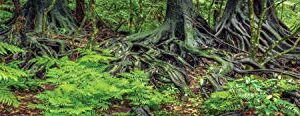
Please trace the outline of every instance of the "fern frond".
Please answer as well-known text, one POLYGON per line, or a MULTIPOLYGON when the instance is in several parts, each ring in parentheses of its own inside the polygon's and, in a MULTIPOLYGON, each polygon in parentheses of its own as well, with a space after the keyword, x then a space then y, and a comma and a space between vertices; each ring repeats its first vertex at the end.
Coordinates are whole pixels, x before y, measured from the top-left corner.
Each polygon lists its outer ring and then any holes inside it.
POLYGON ((87 55, 85 56, 81 58, 80 58, 79 62, 82 63, 88 62, 99 63, 107 63, 108 65, 109 61, 110 61, 114 58, 113 57, 109 57, 100 55, 87 55))
POLYGON ((0 63, 0 82, 3 80, 15 80, 15 81, 19 79, 17 78, 24 77, 28 76, 28 74, 24 71, 20 69, 13 68, 2 63, 0 63))
POLYGON ((25 51, 20 48, 16 46, 12 45, 2 42, 0 42, 0 55, 6 55, 10 53, 14 53, 12 54, 23 52, 25 51))
POLYGON ((154 89, 152 86, 148 86, 149 79, 149 75, 143 71, 138 70, 128 73, 120 74, 120 79, 104 71, 109 66, 109 62, 115 58, 110 56, 108 52, 102 51, 106 55, 90 50, 79 49, 81 57, 75 61, 70 61, 67 56, 60 59, 56 59, 45 56, 36 58, 30 61, 31 64, 36 67, 42 67, 46 69, 46 74, 47 80, 43 83, 51 84, 55 84, 57 88, 52 91, 46 91, 35 96, 44 103, 42 104, 33 105, 33 107, 44 110, 46 114, 53 115, 57 114, 60 115, 81 115, 88 114, 95 111, 95 109, 108 110, 110 107, 113 101, 125 100, 131 102, 130 104, 134 107, 148 106, 152 108, 164 103, 169 103, 171 97, 168 95, 162 94, 154 89))
POLYGON ((41 68, 45 68, 46 70, 48 69, 59 62, 59 60, 48 56, 41 56, 43 57, 38 57, 30 60, 29 63, 31 63, 33 65, 32 68, 32 69, 36 68, 40 69, 41 68))
POLYGON ((11 106, 17 107, 19 105, 19 101, 18 101, 16 96, 11 92, 8 90, 10 89, 8 89, 4 87, 4 88, 0 86, 1 87, 0 92, 1 93, 0 98, 0 103, 5 104, 11 106))
POLYGON ((283 100, 279 99, 275 99, 274 101, 276 105, 281 107, 281 109, 282 109, 287 113, 291 113, 288 115, 294 115, 292 114, 300 115, 300 109, 295 105, 283 100))
POLYGON ((95 55, 98 53, 89 49, 85 49, 79 48, 75 50, 78 51, 81 55, 85 56, 83 55, 95 55))

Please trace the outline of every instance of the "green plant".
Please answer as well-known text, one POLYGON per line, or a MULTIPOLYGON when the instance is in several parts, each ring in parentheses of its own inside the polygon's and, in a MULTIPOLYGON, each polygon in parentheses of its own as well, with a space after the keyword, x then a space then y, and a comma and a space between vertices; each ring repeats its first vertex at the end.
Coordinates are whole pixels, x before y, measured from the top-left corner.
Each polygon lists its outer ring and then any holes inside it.
POLYGON ((278 12, 280 17, 282 21, 284 21, 285 24, 292 29, 295 29, 297 25, 298 26, 300 25, 299 21, 300 17, 300 12, 296 12, 300 10, 300 8, 298 7, 300 3, 299 0, 287 0, 285 1, 277 7, 278 12))
POLYGON ((39 86, 38 81, 29 78, 30 76, 27 72, 23 70, 13 66, 6 64, 1 64, 0 62, 0 94, 1 92, 0 98, 0 102, 1 104, 5 104, 11 106, 17 107, 19 104, 19 102, 17 98, 12 91, 12 89, 22 90, 23 89, 28 89, 39 86))
POLYGON ((269 79, 265 80, 259 79, 254 76, 250 76, 243 79, 235 80, 237 81, 229 82, 224 88, 226 89, 223 91, 215 92, 211 94, 211 96, 204 104, 204 108, 207 113, 212 114, 219 114, 236 111, 246 112, 251 110, 255 110, 257 114, 268 115, 274 115, 274 113, 278 112, 290 115, 300 114, 299 108, 292 104, 280 98, 282 92, 286 91, 290 91, 299 89, 291 80, 283 79, 269 79))
POLYGON ((43 56, 41 57, 37 57, 30 60, 29 63, 30 63, 34 65, 30 68, 34 70, 39 70, 44 68, 44 69, 48 70, 49 69, 54 65, 60 61, 54 58, 52 58, 48 56, 43 56))
POLYGON ((164 16, 164 10, 165 8, 164 1, 152 0, 120 0, 114 1, 100 0, 96 0, 96 5, 102 7, 96 7, 95 11, 96 11, 99 16, 104 22, 110 26, 115 30, 120 31, 128 31, 128 30, 133 33, 137 32, 146 31, 156 28, 161 23, 164 16))
POLYGON ((11 53, 13 54, 23 52, 25 51, 23 50, 22 49, 17 47, 13 45, 7 44, 9 43, 0 42, 0 55, 7 55, 11 53))
POLYGON ((172 97, 168 96, 168 94, 163 94, 157 91, 151 86, 148 85, 148 75, 142 71, 137 70, 130 73, 123 73, 116 77, 108 73, 104 72, 108 65, 109 60, 111 60, 111 56, 99 55, 95 54, 95 52, 81 52, 86 54, 74 62, 67 59, 67 57, 61 58, 56 64, 56 66, 49 69, 46 74, 48 78, 46 81, 49 84, 53 84, 58 87, 53 91, 46 91, 38 95, 36 97, 44 102, 41 104, 35 104, 31 106, 44 110, 46 115, 48 114, 51 115, 57 114, 58 115, 82 115, 87 113, 94 112, 98 109, 106 111, 105 110, 109 109, 113 102, 130 101, 129 107, 138 107, 147 106, 154 108, 161 104, 166 103, 172 101, 172 97))
MULTIPOLYGON (((0 94, 1 92, 0 99, 0 103, 6 104, 7 105, 18 106, 19 103, 16 97, 10 90, 10 83, 17 83, 19 79, 19 78, 28 76, 27 72, 24 71, 16 67, 3 63, 0 60, 0 94)), ((12 45, 6 43, 0 42, 0 58, 4 55, 19 53, 24 51, 22 49, 12 45)))
POLYGON ((11 106, 17 107, 19 104, 19 102, 16 96, 11 92, 10 93, 10 89, 6 88, 2 88, 2 83, 0 86, 1 86, 0 93, 1 91, 0 102, 1 104, 5 104, 11 106))
POLYGON ((127 96, 124 98, 130 101, 131 101, 131 105, 140 107, 147 106, 153 108, 159 108, 159 105, 162 103, 172 102, 172 97, 168 96, 172 93, 165 91, 161 93, 160 92, 153 89, 153 87, 148 85, 149 79, 149 75, 139 70, 134 70, 133 72, 129 73, 124 73, 119 76, 125 80, 120 80, 124 82, 128 81, 126 82, 128 83, 120 84, 115 84, 120 88, 127 89, 127 96))
MULTIPOLYGON (((1 24, 13 17, 13 13, 15 6, 14 8, 13 1, 4 0, 2 4, 0 2, 0 29, 2 25, 1 24)), ((24 5, 27 0, 20 0, 20 4, 23 5, 24 5)))
POLYGON ((3 23, 13 16, 12 12, 11 11, 10 13, 11 9, 13 9, 13 5, 11 3, 7 2, 3 3, 5 4, 0 4, 0 24, 3 23))
POLYGON ((33 91, 38 89, 42 87, 42 80, 40 79, 34 78, 36 77, 32 74, 36 74, 27 70, 19 69, 19 66, 25 61, 20 61, 16 60, 18 61, 13 61, 5 65, 14 69, 15 69, 14 74, 15 75, 20 75, 17 77, 23 77, 21 78, 17 78, 17 81, 8 81, 4 84, 7 86, 9 86, 9 88, 11 88, 15 90, 21 91, 26 90, 33 90, 33 91), (22 75, 18 74, 21 73, 22 75))

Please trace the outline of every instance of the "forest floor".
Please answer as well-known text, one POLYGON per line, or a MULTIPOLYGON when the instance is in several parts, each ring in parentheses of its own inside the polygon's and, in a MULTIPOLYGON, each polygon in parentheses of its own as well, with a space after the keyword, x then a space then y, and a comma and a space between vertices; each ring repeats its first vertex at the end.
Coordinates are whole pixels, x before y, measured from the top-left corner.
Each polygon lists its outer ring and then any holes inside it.
MULTIPOLYGON (((208 69, 204 64, 216 64, 216 62, 209 60, 205 58, 200 59, 203 63, 198 66, 194 67, 193 70, 188 70, 188 75, 191 80, 190 81, 189 87, 193 95, 188 98, 182 97, 178 94, 177 101, 180 101, 180 103, 174 104, 170 104, 162 105, 161 111, 165 111, 171 114, 178 115, 200 115, 203 113, 201 107, 202 109, 202 104, 205 99, 202 96, 210 97, 206 95, 212 93, 212 86, 208 85, 205 88, 206 94, 201 93, 201 88, 199 82, 201 78, 209 74, 208 69)), ((36 95, 45 91, 53 91, 57 87, 49 84, 45 84, 39 88, 32 90, 16 90, 13 92, 17 97, 20 103, 17 108, 10 106, 0 104, 0 116, 11 116, 15 115, 26 116, 33 116, 42 115, 43 110, 36 109, 31 107, 31 104, 37 104, 42 102, 36 98, 36 95)), ((110 108, 104 111, 102 110, 97 110, 98 113, 103 114, 112 114, 116 112, 121 113, 125 113, 132 112, 133 109, 129 105, 128 101, 123 101, 123 103, 117 102, 113 102, 110 108)), ((114 32, 110 28, 103 27, 99 29, 100 33, 97 36, 97 43, 107 39, 126 36, 126 34, 114 32)), ((287 62, 286 67, 291 68, 288 70, 295 72, 300 73, 300 62, 294 62, 290 61, 292 62, 287 62)), ((87 37, 83 37, 79 43, 74 47, 82 47, 86 46, 87 42, 87 37)), ((242 114, 247 115, 255 115, 253 110, 249 110, 246 112, 242 112, 242 114)), ((56 36, 56 34, 53 38, 61 39, 65 36, 56 36)), ((69 58, 72 60, 77 59, 76 58, 69 58)), ((264 77, 259 74, 255 74, 260 76, 264 77)))
MULTIPOLYGON (((167 112, 172 115, 183 115, 187 116, 196 115, 200 115, 204 112, 201 111, 201 106, 204 100, 201 93, 201 89, 199 85, 199 80, 195 77, 205 76, 207 72, 206 70, 208 70, 202 65, 200 65, 196 67, 195 66, 194 70, 189 71, 189 75, 192 80, 191 81, 189 86, 195 96, 188 99, 186 99, 178 97, 180 104, 172 104, 164 105, 161 107, 161 111, 163 111, 167 112)), ((37 116, 42 115, 43 110, 36 109, 31 107, 30 104, 35 104, 42 103, 34 96, 45 91, 51 91, 55 89, 57 87, 50 85, 45 85, 41 88, 37 89, 33 91, 31 90, 15 91, 14 93, 18 98, 20 102, 20 106, 16 108, 11 106, 4 105, 0 105, 0 112, 1 116, 37 116)), ((102 110, 97 111, 98 113, 103 114, 110 114, 112 115, 117 112, 120 113, 125 113, 132 112, 133 109, 130 107, 129 103, 125 101, 125 103, 120 104, 119 102, 113 103, 109 109, 104 111, 102 110)), ((242 115, 249 116, 254 116, 255 114, 255 110, 251 110, 247 112, 242 112, 242 115)), ((295 68, 293 68, 293 71, 300 73, 300 64, 299 66, 295 66, 295 68)), ((207 91, 212 91, 209 89, 207 89, 207 91)), ((211 87, 205 87, 208 88, 213 88, 211 87)), ((281 115, 283 114, 279 114, 277 115, 281 115)))
MULTIPOLYGON (((33 90, 17 90, 17 89, 13 92, 15 96, 19 99, 19 106, 17 107, 10 106, 2 104, 0 104, 0 115, 3 116, 37 116, 42 115, 42 110, 31 107, 31 104, 37 104, 42 102, 35 97, 35 96, 45 91, 53 91, 56 87, 52 85, 48 84, 46 84, 39 88, 37 88, 33 90)), ((195 98, 196 101, 190 101, 182 100, 184 101, 180 104, 171 104, 162 106, 162 111, 164 111, 178 115, 185 115, 200 114, 199 108, 200 108, 199 104, 201 99, 203 98, 195 98), (195 102, 199 102, 195 104, 195 102)), ((112 31, 110 28, 103 26, 99 28, 100 33, 97 36, 96 41, 99 42, 109 39, 114 38, 127 36, 126 33, 120 33, 112 31)), ((96 112, 103 114, 113 114, 117 112, 120 113, 125 113, 132 112, 133 109, 129 106, 129 103, 123 103, 121 104, 117 102, 116 103, 112 103, 112 107, 105 111, 100 110, 96 112)), ((195 78, 197 76, 204 75, 205 73, 203 66, 199 66, 199 68, 195 68, 194 70, 190 71, 189 71, 191 78, 194 78, 191 82, 190 87, 193 90, 194 94, 199 94, 199 87, 197 81, 195 78)), ((86 46, 88 39, 87 41, 87 36, 82 36, 84 37, 80 38, 81 41, 75 44, 71 41, 68 43, 74 47, 78 47, 80 48, 86 46)), ((64 40, 65 36, 61 35, 52 35, 52 38, 63 40, 64 40)), ((90 27, 88 24, 86 30, 90 27)), ((70 59, 74 60, 77 58, 73 59, 72 58, 70 59)))

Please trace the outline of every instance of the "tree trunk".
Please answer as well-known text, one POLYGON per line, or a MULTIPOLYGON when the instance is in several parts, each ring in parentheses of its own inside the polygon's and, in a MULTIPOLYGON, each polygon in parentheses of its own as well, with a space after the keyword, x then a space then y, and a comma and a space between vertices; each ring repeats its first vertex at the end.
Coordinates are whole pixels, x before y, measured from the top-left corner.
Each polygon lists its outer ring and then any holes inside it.
POLYGON ((66 50, 69 50, 69 46, 62 40, 50 38, 47 38, 50 36, 45 36, 43 35, 59 34, 57 33, 64 34, 70 34, 76 30, 77 24, 75 20, 72 16, 67 6, 65 0, 28 0, 22 8, 20 6, 19 0, 13 0, 16 7, 15 11, 15 15, 8 23, 7 21, 6 25, 11 28, 2 30, 0 28, 0 35, 4 35, 3 41, 15 42, 19 44, 35 55, 44 55, 46 54, 50 56, 57 57, 61 54, 64 54, 66 50), (43 37, 39 37, 42 33, 43 37))
MULTIPOLYGON (((251 41, 251 37, 256 35, 251 35, 251 31, 250 23, 249 14, 248 10, 249 8, 247 4, 248 0, 228 0, 223 16, 221 20, 216 27, 217 34, 216 35, 221 38, 229 44, 236 47, 231 50, 237 52, 246 51, 250 51, 254 45, 251 41)), ((258 46, 260 53, 267 53, 268 49, 275 45, 277 41, 280 41, 287 36, 291 35, 291 33, 287 26, 281 21, 279 19, 276 12, 274 0, 265 0, 266 2, 264 4, 263 0, 254 0, 254 22, 256 26, 260 25, 260 21, 263 14, 264 8, 268 8, 265 13, 265 17, 262 18, 261 27, 258 33, 257 33, 259 40, 258 46)), ((270 52, 276 54, 284 51, 293 47, 293 43, 296 41, 296 37, 291 37, 290 39, 283 41, 270 52)), ((295 50, 289 53, 294 53, 299 51, 300 49, 296 48, 295 50)), ((223 47, 229 47, 224 45, 223 47)))
POLYGON ((70 31, 74 31, 76 26, 76 23, 70 12, 70 11, 66 5, 66 1, 64 0, 54 0, 56 1, 50 0, 28 0, 24 7, 23 7, 21 16, 25 18, 26 20, 25 26, 27 31, 43 32, 43 26, 48 26, 44 28, 50 28, 58 33, 59 29, 70 31))
POLYGON ((216 60, 222 64, 224 70, 220 71, 219 74, 225 74, 231 71, 232 65, 226 63, 220 58, 212 53, 212 50, 207 47, 215 45, 213 30, 209 26, 205 20, 194 11, 192 0, 167 0, 167 10, 165 20, 162 26, 154 30, 155 31, 139 34, 135 34, 124 39, 119 39, 120 43, 110 40, 101 44, 103 46, 111 50, 112 53, 114 53, 122 59, 115 62, 115 66, 112 68, 112 72, 126 71, 126 69, 130 69, 137 67, 150 70, 154 76, 153 80, 157 80, 165 82, 173 82, 176 86, 184 88, 187 84, 189 79, 186 73, 186 67, 196 66, 200 61, 201 56, 216 60), (169 78, 163 78, 165 75, 169 75, 169 78), (159 79, 157 75, 161 75, 159 79))
MULTIPOLYGON (((155 30, 151 33, 141 34, 137 34, 133 36, 130 36, 128 40, 131 41, 143 42, 145 44, 150 44, 159 47, 164 44, 160 43, 165 41, 175 39, 186 42, 186 44, 195 47, 202 47, 212 43, 212 38, 211 33, 214 33, 213 32, 206 21, 194 11, 192 0, 168 0, 167 3, 167 10, 164 24, 159 28, 155 30), (151 36, 151 34, 153 38, 151 39, 146 36, 151 36), (138 36, 139 37, 134 37, 134 36, 138 36)), ((165 44, 169 44, 167 45, 175 44, 174 41, 169 41, 169 42, 165 44)))

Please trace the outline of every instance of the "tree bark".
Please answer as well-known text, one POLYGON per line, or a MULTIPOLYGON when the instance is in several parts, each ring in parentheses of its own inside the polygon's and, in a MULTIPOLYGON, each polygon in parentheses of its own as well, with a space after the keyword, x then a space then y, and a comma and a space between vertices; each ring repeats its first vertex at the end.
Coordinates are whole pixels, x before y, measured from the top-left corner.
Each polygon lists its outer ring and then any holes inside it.
POLYGON ((42 32, 43 30, 43 25, 44 25, 48 26, 45 28, 51 28, 51 31, 59 32, 59 29, 61 29, 69 31, 74 31, 76 28, 76 24, 77 24, 75 20, 72 16, 70 12, 70 11, 66 5, 66 1, 64 0, 56 0, 55 2, 52 0, 28 0, 26 4, 25 4, 23 8, 20 16, 25 18, 26 19, 25 26, 27 31, 42 32))
POLYGON ((13 0, 14 4, 16 7, 15 11, 15 15, 8 23, 7 21, 6 25, 11 28, 7 29, 0 29, 0 35, 8 36, 4 38, 3 37, 3 41, 9 41, 9 42, 13 41, 17 43, 21 46, 28 49, 28 53, 29 52, 35 55, 44 55, 46 54, 50 56, 57 57, 62 54, 64 54, 66 50, 69 50, 69 46, 62 40, 50 38, 47 38, 50 36, 45 36, 43 35, 60 34, 70 34, 76 30, 77 24, 70 11, 66 5, 66 0, 28 0, 22 8, 20 6, 19 0, 13 0), (44 37, 40 37, 41 34, 44 37))
MULTIPOLYGON (((222 68, 227 70, 218 71, 218 74, 213 76, 226 74, 232 70, 232 65, 226 62, 221 58, 214 54, 212 49, 208 48, 208 46, 213 46, 215 42, 213 31, 205 20, 195 12, 192 0, 167 0, 167 7, 166 16, 163 24, 158 28, 150 32, 135 34, 119 40, 119 43, 111 40, 102 43, 102 46, 111 50, 117 57, 121 57, 121 60, 116 61, 115 65, 112 69, 112 72, 126 71, 126 69, 130 69, 137 67, 144 69, 149 69, 153 76, 153 80, 159 80, 167 83, 170 82, 181 88, 185 88, 188 83, 189 79, 186 72, 186 67, 191 68, 199 63, 201 57, 209 58, 221 63, 222 68), (162 75, 169 75, 169 78, 163 78, 164 76, 162 75), (156 75, 161 75, 160 78, 156 75)), ((221 87, 216 82, 214 82, 217 89, 221 87)))
MULTIPOLYGON (((256 36, 251 34, 251 29, 249 15, 249 8, 247 4, 248 0, 228 0, 223 16, 220 22, 216 25, 217 36, 221 38, 229 44, 236 47, 231 50, 237 52, 246 51, 250 51, 254 43, 251 40, 251 36, 256 36)), ((277 13, 275 7, 276 5, 273 0, 265 0, 266 2, 264 4, 263 0, 253 0, 254 8, 254 22, 256 26, 262 25, 257 34, 259 39, 259 49, 260 53, 265 53, 269 47, 271 47, 283 38, 287 36, 291 35, 291 33, 287 26, 278 18, 277 13), (264 10, 264 5, 267 9, 265 13, 265 17, 262 17, 264 10), (260 23, 261 18, 264 19, 260 23)), ((291 48, 296 40, 296 36, 284 41, 277 46, 273 49, 271 53, 275 53, 282 52, 287 49, 291 48)), ((295 48, 297 49, 290 53, 295 53, 300 50, 299 48, 295 48)), ((229 47, 226 44, 225 47, 229 47)))

